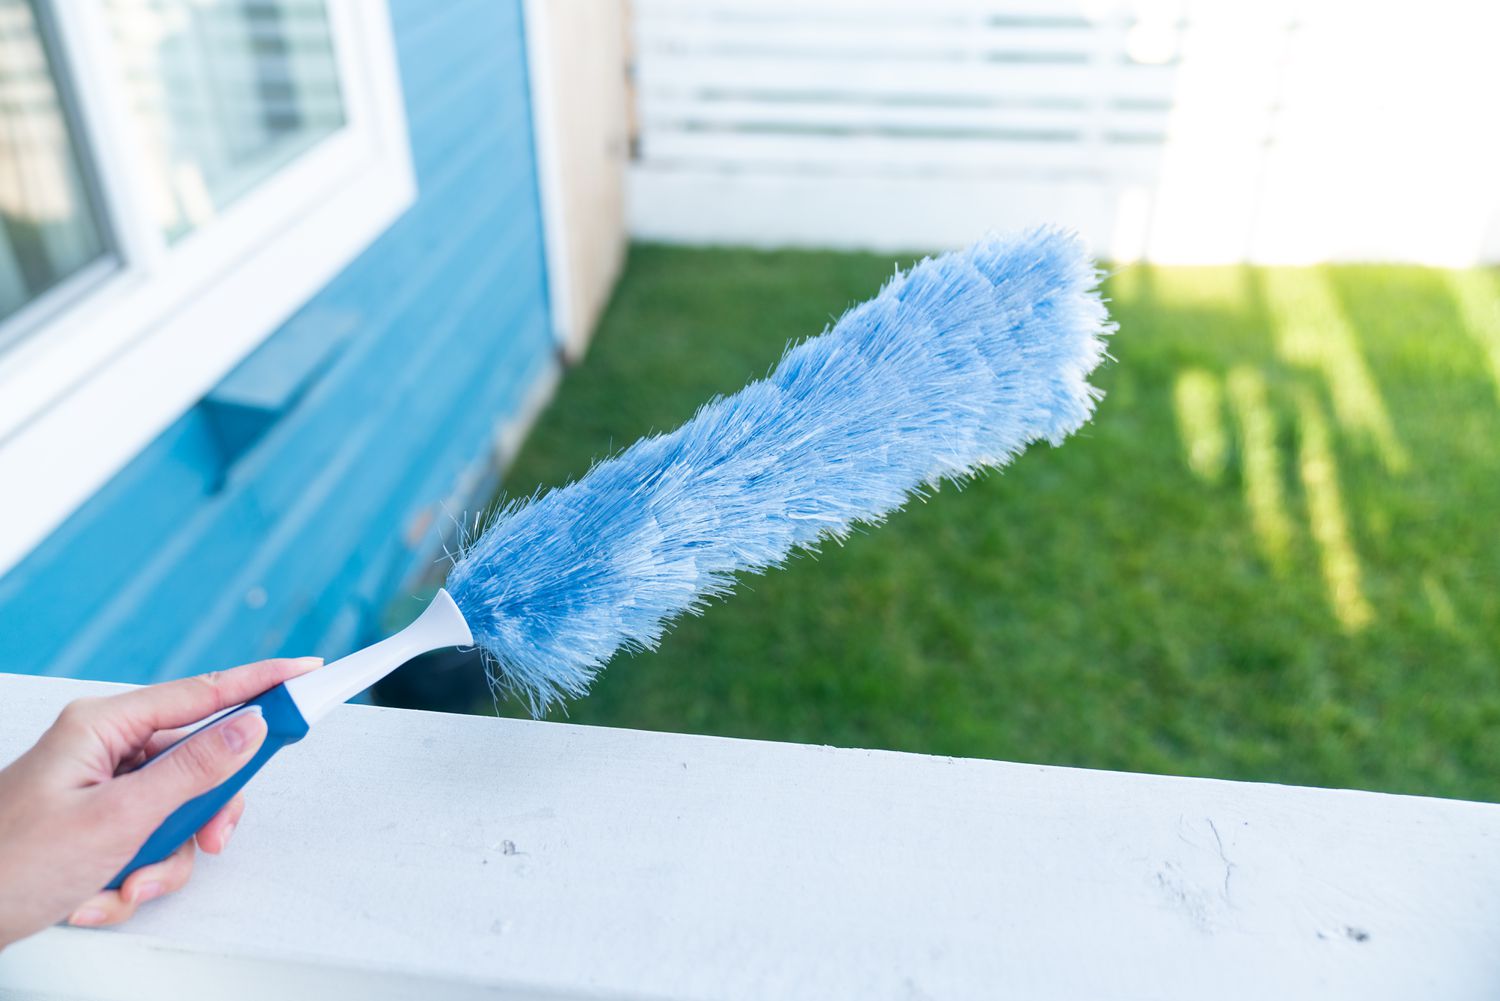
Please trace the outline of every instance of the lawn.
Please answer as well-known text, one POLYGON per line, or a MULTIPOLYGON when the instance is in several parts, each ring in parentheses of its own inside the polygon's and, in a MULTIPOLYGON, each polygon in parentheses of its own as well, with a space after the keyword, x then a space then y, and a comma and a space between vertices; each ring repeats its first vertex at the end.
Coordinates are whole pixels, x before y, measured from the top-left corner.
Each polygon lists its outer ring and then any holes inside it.
MULTIPOLYGON (((566 717, 575 722, 1107 768, 1500 799, 1500 545, 1500 275, 1403 267, 1344 266, 1309 269, 1122 268, 1105 286, 1121 330, 1098 382, 1108 393, 1093 424, 1059 450, 1039 445, 1008 469, 912 506, 885 525, 745 583, 739 595, 678 626, 655 653, 617 658, 566 717)), ((586 360, 570 374, 506 480, 510 494, 563 483, 641 435, 674 427, 704 401, 765 372, 789 340, 817 333, 845 307, 873 294, 894 265, 890 255, 637 247, 586 360)))

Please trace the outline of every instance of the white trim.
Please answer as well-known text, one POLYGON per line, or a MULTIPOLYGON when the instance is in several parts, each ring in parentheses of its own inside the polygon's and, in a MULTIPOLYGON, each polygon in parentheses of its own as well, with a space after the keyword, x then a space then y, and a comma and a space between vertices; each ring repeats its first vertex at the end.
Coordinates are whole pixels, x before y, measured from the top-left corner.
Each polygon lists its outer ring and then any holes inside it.
POLYGON ((55 13, 95 155, 124 265, 99 288, 0 357, 0 483, 25 486, 6 490, 4 516, 0 521, 0 574, 9 569, 371 243, 413 201, 415 190, 399 77, 386 4, 351 0, 327 0, 347 124, 234 204, 211 224, 170 246, 149 236, 157 225, 138 218, 137 145, 130 140, 128 117, 111 108, 108 55, 94 0, 56 0, 55 13))
MULTIPOLYGON (((107 250, 99 256, 27 302, 0 322, 0 364, 9 348, 20 349, 30 335, 38 331, 104 283, 119 269, 119 261, 112 252, 107 250)), ((0 400, 0 409, 5 405, 0 400)))
POLYGON ((553 82, 553 65, 547 0, 523 0, 524 38, 531 98, 531 116, 547 265, 549 306, 554 337, 569 359, 577 360, 587 342, 587 331, 580 328, 573 310, 572 283, 565 203, 560 174, 561 160, 555 122, 558 113, 553 82))

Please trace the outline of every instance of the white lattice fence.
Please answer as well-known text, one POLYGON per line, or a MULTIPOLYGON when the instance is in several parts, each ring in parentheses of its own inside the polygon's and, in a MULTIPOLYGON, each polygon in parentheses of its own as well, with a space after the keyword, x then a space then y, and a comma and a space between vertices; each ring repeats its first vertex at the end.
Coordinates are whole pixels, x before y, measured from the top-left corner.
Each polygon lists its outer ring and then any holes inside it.
POLYGON ((908 248, 957 244, 986 229, 1055 220, 1079 227, 1105 254, 1187 261, 1369 257, 1458 262, 1500 254, 1496 216, 1500 147, 1489 129, 1475 128, 1500 80, 1483 42, 1500 24, 1488 5, 1401 5, 1058 2, 1015 0, 634 0, 638 151, 631 178, 631 227, 637 236, 666 240, 908 248))

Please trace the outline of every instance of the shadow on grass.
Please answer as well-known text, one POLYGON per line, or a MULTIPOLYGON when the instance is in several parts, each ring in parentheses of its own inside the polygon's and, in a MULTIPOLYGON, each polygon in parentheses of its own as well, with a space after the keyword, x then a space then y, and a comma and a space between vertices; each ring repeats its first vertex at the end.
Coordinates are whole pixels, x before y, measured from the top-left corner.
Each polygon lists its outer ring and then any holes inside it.
MULTIPOLYGON (((1038 446, 1005 471, 914 505, 887 524, 744 584, 737 596, 678 626, 655 654, 617 658, 568 717, 577 722, 1126 769, 1489 798, 1500 796, 1500 687, 1494 682, 1500 627, 1493 512, 1500 509, 1500 408, 1478 340, 1467 334, 1444 274, 1413 268, 1256 269, 1128 267, 1107 283, 1121 329, 1099 381, 1108 393, 1095 423, 1059 450, 1038 446)), ((871 295, 893 269, 887 255, 637 247, 586 361, 571 373, 507 480, 511 495, 562 483, 642 434, 674 427, 713 394, 731 392, 771 367, 788 341, 817 333, 844 308, 871 295)))

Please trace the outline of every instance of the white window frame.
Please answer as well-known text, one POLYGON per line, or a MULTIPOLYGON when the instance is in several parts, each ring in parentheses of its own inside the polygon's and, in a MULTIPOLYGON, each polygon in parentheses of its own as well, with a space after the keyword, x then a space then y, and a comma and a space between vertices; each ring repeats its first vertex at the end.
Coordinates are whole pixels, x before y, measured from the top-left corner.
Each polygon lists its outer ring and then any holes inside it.
POLYGON ((68 302, 46 305, 48 316, 0 356, 0 575, 12 567, 157 436, 205 396, 227 373, 358 255, 414 201, 416 189, 389 14, 384 0, 325 0, 347 124, 311 147, 194 231, 169 245, 148 210, 146 157, 115 85, 115 63, 101 0, 50 0, 49 8, 63 56, 55 71, 66 76, 101 193, 103 218, 117 256, 114 269, 88 268, 64 284, 68 302))
POLYGON ((64 59, 56 72, 68 75, 115 251, 114 270, 88 269, 65 284, 69 302, 48 306, 49 316, 0 356, 0 574, 8 571, 102 486, 373 242, 417 197, 389 12, 383 0, 326 0, 346 123, 207 223, 168 246, 145 208, 146 161, 113 81, 115 60, 99 0, 52 0, 50 8, 64 59))

